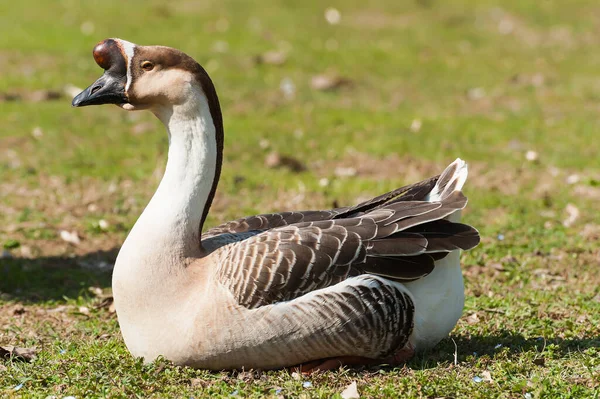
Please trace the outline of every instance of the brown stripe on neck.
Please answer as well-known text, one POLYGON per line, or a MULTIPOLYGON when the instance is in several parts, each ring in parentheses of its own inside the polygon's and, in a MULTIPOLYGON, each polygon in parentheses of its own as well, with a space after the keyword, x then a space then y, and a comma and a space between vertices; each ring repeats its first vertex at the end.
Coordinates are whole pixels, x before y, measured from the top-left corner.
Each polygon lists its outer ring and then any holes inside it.
MULTIPOLYGON (((215 87, 208 74, 201 65, 188 55, 178 50, 172 48, 161 46, 137 46, 134 58, 130 64, 131 66, 132 82, 135 82, 144 72, 139 65, 142 60, 149 60, 164 68, 175 68, 184 70, 193 74, 196 80, 200 85, 207 99, 211 115, 215 129, 215 136, 217 152, 214 178, 211 189, 205 204, 201 220, 199 226, 199 237, 201 237, 202 230, 215 194, 220 176, 223 157, 223 153, 224 133, 221 109, 215 87)), ((132 99, 135 99, 135 89, 129 94, 132 99)))
POLYGON ((223 158, 224 134, 222 114, 218 97, 213 83, 208 74, 200 65, 196 63, 197 68, 194 68, 194 74, 201 85, 207 99, 211 115, 215 128, 215 136, 217 152, 216 157, 215 173, 211 189, 205 204, 199 227, 199 236, 200 244, 202 247, 201 238, 203 226, 208 214, 211 205, 215 195, 220 177, 223 158))

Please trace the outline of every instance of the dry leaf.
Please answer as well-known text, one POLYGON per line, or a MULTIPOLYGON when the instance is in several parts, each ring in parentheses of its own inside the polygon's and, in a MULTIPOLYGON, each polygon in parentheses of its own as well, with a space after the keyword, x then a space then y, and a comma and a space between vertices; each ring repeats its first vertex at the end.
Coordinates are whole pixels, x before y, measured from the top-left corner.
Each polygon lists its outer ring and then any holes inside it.
POLYGON ((277 65, 281 65, 285 63, 287 59, 287 55, 281 51, 269 51, 256 56, 255 59, 256 64, 264 64, 277 65))
POLYGON ((493 382, 493 380, 490 372, 486 370, 481 373, 482 379, 487 382, 493 382))
POLYGON ((98 309, 102 308, 107 309, 109 313, 115 313, 116 311, 114 304, 114 298, 111 296, 107 296, 98 304, 95 306, 97 310, 98 309))
POLYGON ((289 168, 292 172, 301 172, 307 169, 304 163, 297 159, 290 156, 280 154, 276 152, 271 152, 266 156, 265 161, 265 166, 272 168, 285 167, 289 168))
POLYGON ((579 217, 580 215, 580 211, 574 204, 570 203, 566 206, 565 210, 567 213, 567 217, 563 222, 564 227, 568 227, 572 226, 579 217))
POLYGON ((0 346, 0 358, 7 360, 11 359, 16 360, 28 362, 36 358, 36 350, 32 348, 24 348, 12 346, 0 346))
POLYGON ((467 316, 466 320, 468 324, 475 324, 479 322, 479 318, 477 314, 478 313, 472 313, 471 315, 467 316))
POLYGON ((335 75, 316 75, 311 78, 311 87, 314 89, 324 91, 337 89, 343 86, 351 85, 352 81, 349 79, 335 75))
POLYGON ((357 385, 356 381, 354 381, 346 387, 341 393, 341 397, 344 399, 356 399, 360 398, 360 396, 357 389, 357 385))

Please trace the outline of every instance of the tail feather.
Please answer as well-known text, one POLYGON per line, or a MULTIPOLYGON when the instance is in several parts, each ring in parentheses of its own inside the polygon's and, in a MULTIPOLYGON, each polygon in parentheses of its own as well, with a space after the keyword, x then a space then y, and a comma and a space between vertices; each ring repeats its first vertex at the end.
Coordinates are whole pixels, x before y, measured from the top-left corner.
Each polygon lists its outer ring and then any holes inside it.
POLYGON ((468 176, 468 168, 466 162, 459 158, 458 158, 448 166, 442 173, 433 188, 425 198, 426 201, 431 201, 431 202, 443 200, 455 191, 461 190, 468 176))
POLYGON ((480 240, 478 231, 469 225, 458 223, 458 212, 466 206, 468 200, 461 191, 468 175, 467 164, 458 158, 446 168, 440 176, 405 188, 399 189, 349 209, 361 211, 344 217, 361 218, 363 225, 368 220, 375 225, 374 235, 369 235, 365 242, 365 251, 363 261, 355 266, 360 272, 374 274, 399 281, 409 281, 425 276, 433 270, 436 261, 457 250, 467 250, 476 246, 480 240), (406 193, 411 194, 406 198, 406 193))

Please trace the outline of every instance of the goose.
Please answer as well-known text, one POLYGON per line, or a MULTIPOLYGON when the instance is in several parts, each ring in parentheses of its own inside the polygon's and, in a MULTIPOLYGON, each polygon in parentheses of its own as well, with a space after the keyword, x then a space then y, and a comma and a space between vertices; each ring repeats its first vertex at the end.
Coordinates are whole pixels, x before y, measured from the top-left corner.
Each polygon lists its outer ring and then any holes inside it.
POLYGON ((131 354, 150 362, 161 356, 176 364, 212 370, 301 368, 304 373, 332 369, 345 365, 397 365, 446 338, 461 316, 464 304, 464 290, 459 251, 471 249, 479 243, 479 231, 458 221, 467 201, 461 190, 468 175, 467 163, 457 158, 440 175, 380 195, 357 205, 326 210, 290 211, 245 217, 202 231, 219 181, 223 156, 223 121, 217 93, 209 75, 193 58, 176 49, 162 46, 143 46, 113 37, 96 44, 92 56, 105 73, 71 101, 74 107, 113 103, 126 110, 150 110, 166 127, 169 139, 168 161, 160 184, 123 243, 115 263, 112 280, 115 309, 124 341, 131 354))

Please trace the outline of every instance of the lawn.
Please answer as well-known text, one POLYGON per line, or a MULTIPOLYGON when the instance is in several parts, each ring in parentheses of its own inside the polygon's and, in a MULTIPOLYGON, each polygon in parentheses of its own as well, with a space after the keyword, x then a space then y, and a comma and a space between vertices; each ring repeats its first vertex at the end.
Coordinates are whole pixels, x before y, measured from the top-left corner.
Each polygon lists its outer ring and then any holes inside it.
POLYGON ((0 358, 0 397, 300 397, 337 398, 354 381, 361 397, 589 398, 600 397, 600 50, 600 4, 593 0, 560 1, 514 0, 501 2, 457 0, 291 2, 272 0, 258 2, 163 0, 100 2, 21 0, 0 3, 0 242, 4 250, 0 262, 0 345, 34 349, 35 359, 0 358), (225 155, 222 178, 207 226, 245 215, 280 210, 324 208, 351 203, 438 173, 457 156, 469 161, 470 173, 465 190, 470 202, 463 218, 481 231, 482 244, 462 256, 467 298, 464 314, 450 337, 400 368, 347 369, 305 376, 285 371, 208 372, 176 367, 163 360, 146 366, 126 352, 111 303, 110 272, 119 247, 160 181, 166 160, 167 138, 160 123, 149 113, 128 113, 111 106, 71 109, 71 92, 92 83, 101 73, 90 55, 95 43, 107 37, 118 37, 141 44, 162 44, 179 48, 197 59, 210 72, 222 102, 225 127, 225 155))

